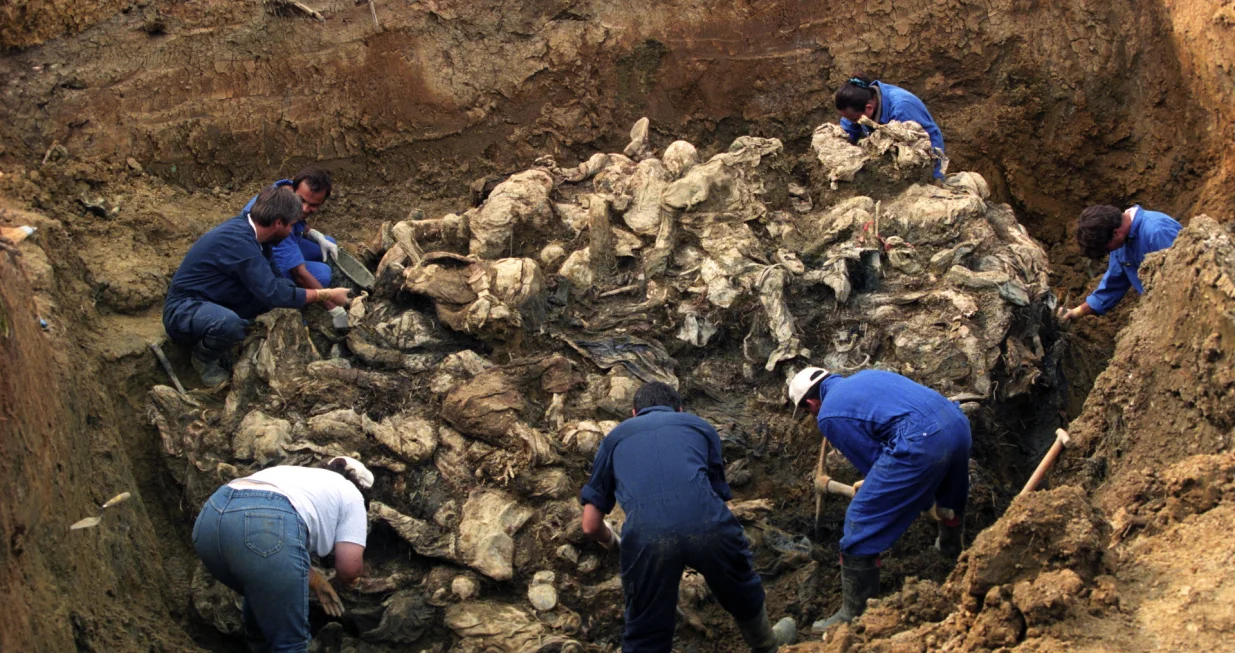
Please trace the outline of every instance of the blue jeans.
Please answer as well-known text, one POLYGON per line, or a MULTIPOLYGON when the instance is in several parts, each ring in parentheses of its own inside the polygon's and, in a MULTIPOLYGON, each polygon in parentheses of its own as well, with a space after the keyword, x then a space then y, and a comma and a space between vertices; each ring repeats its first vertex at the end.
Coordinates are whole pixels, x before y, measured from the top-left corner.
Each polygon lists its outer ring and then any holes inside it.
POLYGON ((194 357, 204 361, 214 361, 226 356, 234 344, 243 341, 248 322, 231 310, 213 303, 189 300, 165 306, 163 317, 165 329, 171 339, 178 343, 192 347, 194 357))
MULTIPOLYGON (((330 265, 322 261, 323 253, 319 244, 309 238, 300 238, 298 244, 299 248, 304 258, 304 264, 308 272, 325 288, 329 288, 332 278, 332 270, 330 265)), ((282 273, 283 278, 291 278, 290 269, 282 273)), ((327 241, 338 244, 334 237, 326 236, 327 241)))
POLYGON ((243 615, 246 634, 252 649, 274 653, 306 651, 311 638, 308 619, 310 557, 307 548, 307 527, 285 496, 271 492, 222 486, 211 496, 197 517, 192 536, 197 555, 213 577, 244 597, 243 615))

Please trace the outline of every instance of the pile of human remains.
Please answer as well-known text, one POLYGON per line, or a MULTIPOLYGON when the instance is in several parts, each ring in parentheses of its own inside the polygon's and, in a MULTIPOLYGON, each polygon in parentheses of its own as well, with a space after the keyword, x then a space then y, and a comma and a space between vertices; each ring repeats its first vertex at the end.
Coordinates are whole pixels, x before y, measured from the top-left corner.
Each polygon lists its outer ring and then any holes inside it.
MULTIPOLYGON (((194 511, 220 484, 273 464, 311 464, 338 454, 365 460, 377 476, 369 511, 368 576, 346 597, 347 617, 318 631, 318 650, 397 650, 426 636, 467 651, 526 651, 545 647, 608 648, 619 631, 622 604, 616 557, 587 542, 580 531, 577 495, 601 439, 630 410, 633 393, 644 381, 663 380, 683 390, 690 409, 719 424, 733 485, 751 479, 748 451, 770 438, 764 416, 785 411, 784 379, 808 363, 844 372, 873 367, 896 371, 950 395, 987 407, 1024 399, 1049 380, 1050 361, 1039 330, 1055 300, 1048 291, 1046 254, 1024 231, 1008 206, 989 203, 986 181, 966 171, 933 180, 934 157, 924 132, 913 122, 884 125, 855 147, 834 124, 816 130, 810 153, 790 157, 779 140, 744 136, 705 161, 689 142, 672 142, 657 157, 643 118, 623 153, 600 153, 570 169, 546 157, 491 188, 478 206, 463 213, 382 225, 369 248, 377 284, 350 306, 350 332, 332 344, 293 310, 263 315, 245 344, 225 396, 186 394, 161 385, 151 390, 150 413, 162 436, 166 463, 194 511)), ((197 613, 224 632, 240 631, 236 598, 200 570, 193 584, 197 613)), ((790 567, 809 561, 810 542, 762 523, 755 551, 790 567)), ((689 575, 682 590, 683 620, 707 636, 715 625, 697 616, 707 587, 689 575)), ((755 500, 734 507, 744 520, 759 522, 769 503, 755 500)))

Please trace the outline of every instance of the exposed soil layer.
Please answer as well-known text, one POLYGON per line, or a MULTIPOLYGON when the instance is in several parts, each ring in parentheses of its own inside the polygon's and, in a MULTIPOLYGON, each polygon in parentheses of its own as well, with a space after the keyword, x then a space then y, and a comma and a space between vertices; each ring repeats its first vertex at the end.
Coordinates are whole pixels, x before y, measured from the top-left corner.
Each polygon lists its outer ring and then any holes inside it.
POLYGON ((1228 530, 1235 484, 1235 454, 1231 454, 1231 403, 1230 350, 1235 324, 1230 313, 1235 275, 1235 246, 1230 229, 1199 215, 1168 251, 1154 256, 1143 269, 1153 285, 1132 316, 1109 366, 1099 378, 1079 418, 1071 424, 1072 445, 1065 450, 1053 481, 1061 487, 1017 498, 997 524, 980 534, 944 584, 907 583, 900 593, 880 601, 863 618, 833 634, 825 644, 802 645, 802 649, 837 651, 891 651, 912 642, 909 650, 990 650, 1002 647, 1036 651, 1230 650, 1235 580, 1227 566, 1235 551, 1228 530))
MULTIPOLYGON (((0 544, 7 612, 0 633, 3 650, 180 650, 191 633, 203 647, 225 647, 186 605, 193 564, 181 491, 159 467, 156 432, 143 419, 145 390, 163 377, 144 345, 162 338, 158 315, 167 282, 190 242, 237 209, 260 185, 313 161, 329 164, 341 182, 320 224, 357 249, 380 222, 463 209, 462 184, 487 174, 522 169, 545 153, 565 164, 620 147, 633 120, 649 115, 656 148, 682 137, 702 144, 705 158, 742 134, 780 137, 792 154, 805 152, 812 127, 832 119, 830 95, 852 70, 868 70, 923 97, 943 129, 956 168, 980 171, 1050 252, 1056 293, 1076 303, 1102 270, 1080 258, 1070 232, 1078 208, 1088 203, 1143 204, 1187 220, 1201 211, 1228 222, 1234 185, 1235 16, 1226 0, 1169 0, 1159 3, 915 2, 821 8, 810 2, 741 3, 437 2, 377 6, 377 27, 366 3, 310 2, 325 21, 245 3, 22 1, 0 8, 1 62, 0 193, 13 201, 0 223, 41 226, 21 259, 33 296, 10 263, 0 260, 5 315, 13 318, 0 368, 6 454, 0 478, 6 496, 0 544), (107 516, 104 528, 66 534, 67 526, 122 489, 139 497, 107 516)), ((984 535, 953 580, 924 550, 932 534, 913 530, 890 556, 891 586, 919 575, 842 640, 875 649, 936 647, 972 625, 967 649, 1019 646, 1027 650, 1177 647, 1219 650, 1230 628, 1230 580, 1205 570, 1222 569, 1232 554, 1219 526, 1229 522, 1229 394, 1230 319, 1222 315, 1223 286, 1200 284, 1166 264, 1145 307, 1130 298, 1113 315, 1072 327, 1073 355, 1064 359, 1075 417, 1129 315, 1137 315, 1108 375, 1074 427, 1083 455, 1065 455, 1062 481, 1085 486, 1110 529, 1083 509, 1066 522, 1093 532, 1077 552, 1117 543, 1116 553, 1050 562, 1034 577, 1003 578, 976 601, 963 598, 961 577, 983 556, 998 557, 1009 536, 984 535), (954 630, 909 631, 874 625, 877 614, 908 624, 943 620, 954 630), (1076 601, 1054 601, 1057 593, 1079 593, 1076 601), (1166 349, 1159 334, 1177 334, 1166 349)), ((1055 528, 1032 515, 1058 506, 1057 490, 1020 508, 991 533, 1055 528)), ((1216 228, 1189 237, 1198 270, 1222 269, 1216 228)), ((817 439, 803 427, 784 443, 783 455, 813 458, 817 439)), ((835 595, 789 611, 804 619, 835 607, 835 595)), ((842 514, 837 506, 825 515, 822 538, 834 537, 842 514)), ((801 582, 823 583, 833 567, 825 560, 801 582)), ((794 515, 775 524, 804 533, 811 527, 794 515)), ((1021 542, 1009 550, 1036 560, 1044 554, 1021 542)), ((183 374, 192 374, 176 349, 168 349, 183 374)), ((1000 496, 983 525, 1007 506, 1000 496)))
MULTIPOLYGON (((181 650, 189 641, 172 623, 184 593, 169 585, 162 558, 171 547, 157 536, 144 501, 151 471, 133 456, 119 427, 132 422, 120 416, 100 379, 101 363, 58 327, 40 327, 40 300, 74 297, 82 288, 48 286, 54 279, 36 272, 47 263, 39 248, 23 247, 24 257, 0 254, 0 426, 0 490, 6 498, 0 511, 0 593, 7 607, 0 623, 0 647, 4 650, 181 650), (109 510, 103 527, 70 532, 69 525, 81 518, 97 515, 101 503, 126 490, 137 498, 109 510)), ((46 234, 49 247, 67 246, 53 228, 46 234)), ((63 307, 80 325, 81 312, 67 305, 63 307)))

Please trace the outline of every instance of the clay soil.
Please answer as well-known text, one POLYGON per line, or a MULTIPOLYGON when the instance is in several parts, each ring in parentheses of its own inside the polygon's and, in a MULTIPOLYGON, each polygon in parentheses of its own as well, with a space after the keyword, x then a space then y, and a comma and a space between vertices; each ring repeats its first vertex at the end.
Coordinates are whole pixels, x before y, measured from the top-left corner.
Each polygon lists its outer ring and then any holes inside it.
MULTIPOLYGON (((157 458, 158 435, 144 417, 145 392, 165 379, 146 346, 164 340, 159 315, 167 283, 191 242, 234 212, 261 186, 313 161, 331 167, 339 184, 318 226, 358 252, 383 221, 462 211, 473 179, 523 169, 545 153, 567 166, 597 151, 619 151, 634 120, 648 115, 657 144, 683 138, 702 145, 705 158, 742 134, 779 137, 794 154, 805 152, 812 127, 830 119, 829 94, 854 70, 865 70, 918 93, 945 132, 955 168, 978 171, 1050 253, 1056 294, 1079 302, 1103 268, 1080 257, 1070 233, 1079 206, 1142 203, 1179 217, 1212 216, 1182 238, 1179 256, 1157 261, 1150 296, 1069 329, 1069 409, 1048 426, 1067 425, 1077 438, 1047 492, 1013 502, 1014 482, 995 485, 970 533, 985 529, 954 571, 928 548, 934 534, 921 522, 888 554, 883 599, 864 620, 807 646, 839 650, 1233 650, 1232 496, 1231 248, 1223 226, 1232 216, 1235 14, 1224 0, 1165 0, 1159 3, 907 2, 827 7, 812 2, 479 2, 377 3, 378 26, 364 3, 310 2, 325 21, 235 2, 86 2, 22 0, 1 8, 0 225, 30 224, 41 229, 14 260, 0 252, 0 415, 4 454, 0 469, 0 593, 8 607, 0 625, 1 650, 231 650, 188 604, 193 561, 185 504, 157 458), (66 526, 125 489, 138 498, 91 532, 67 534, 66 526)), ((739 499, 782 492, 773 526, 814 537, 825 549, 812 563, 782 577, 768 568, 772 613, 796 616, 801 628, 838 606, 834 549, 844 505, 830 502, 816 534, 808 482, 819 440, 810 428, 785 421, 769 425, 791 434, 739 499), (822 588, 813 601, 790 603, 802 582, 822 588)), ((689 649, 740 650, 731 628, 712 640, 684 625, 680 632, 689 649)), ((167 347, 182 378, 193 378, 183 351, 167 347)), ((1024 479, 1027 467, 998 470, 1003 479, 1024 479)), ((450 636, 437 632, 426 645, 445 650, 450 636)), ((1026 452, 1041 451, 1044 442, 1020 442, 1026 452)), ((704 617, 725 623, 713 605, 704 617)))

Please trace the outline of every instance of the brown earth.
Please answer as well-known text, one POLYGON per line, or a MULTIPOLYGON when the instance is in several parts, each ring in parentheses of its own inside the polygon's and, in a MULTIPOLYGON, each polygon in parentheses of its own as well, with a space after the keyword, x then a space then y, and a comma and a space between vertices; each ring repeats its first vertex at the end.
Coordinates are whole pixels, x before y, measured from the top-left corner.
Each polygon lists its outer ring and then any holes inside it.
POLYGON ((1199 215, 1168 251, 1154 255, 1142 269, 1151 286, 1121 336, 1115 355, 1069 430, 1074 439, 1054 474, 1058 488, 1017 498, 1001 519, 979 536, 943 585, 907 582, 900 593, 882 600, 855 624, 838 630, 823 644, 802 645, 800 649, 828 651, 961 650, 1075 651, 1232 650, 1231 633, 1235 625, 1235 581, 1229 567, 1235 548, 1229 533, 1235 489, 1235 455, 1231 451, 1234 381, 1231 377, 1230 348, 1235 326, 1230 310, 1235 301, 1235 241, 1229 228, 1199 215))
MULTIPOLYGON (((1087 203, 1143 203, 1184 220, 1201 211, 1229 222, 1235 166, 1229 145, 1235 134, 1235 18, 1227 0, 1170 0, 1160 3, 991 1, 882 3, 824 8, 808 2, 714 3, 473 2, 376 3, 380 28, 373 25, 365 4, 310 2, 326 20, 267 14, 255 3, 25 1, 0 7, 1 61, 0 194, 54 219, 9 211, 0 222, 42 227, 21 260, 36 294, 32 301, 11 267, 0 271, 6 303, 18 317, 6 357, 5 386, 5 415, 43 424, 48 410, 60 416, 36 432, 5 422, 5 447, 22 445, 21 468, 0 470, 7 497, 26 487, 31 500, 5 507, 5 597, 14 597, 2 643, 45 650, 150 648, 183 646, 190 555, 181 505, 154 468, 156 434, 140 419, 143 392, 161 376, 144 344, 162 336, 157 316, 167 281, 190 243, 241 205, 262 184, 309 162, 326 162, 342 182, 320 222, 346 244, 359 245, 379 223, 422 207, 430 216, 462 208, 465 181, 524 167, 542 153, 564 162, 619 148, 636 117, 651 117, 656 147, 680 137, 722 148, 739 133, 781 137, 791 150, 804 151, 813 126, 833 118, 829 94, 854 68, 870 71, 923 97, 943 129, 956 167, 984 173, 996 199, 1011 202, 1032 234, 1050 247, 1056 292, 1077 302, 1102 268, 1081 260, 1069 234, 1077 209, 1087 203), (126 527, 65 535, 63 529, 118 490, 134 488, 139 499, 109 516, 126 527), (34 314, 48 319, 49 332, 30 331, 34 314)), ((1189 454, 1229 451, 1229 416, 1222 417, 1221 375, 1206 361, 1202 324, 1221 324, 1219 313, 1179 309, 1157 305, 1115 357, 1141 384, 1118 386, 1113 375, 1075 426, 1090 462, 1083 470, 1064 465, 1068 481, 1085 484, 1108 519, 1149 543, 1117 579, 1137 591, 1137 610, 1117 618, 1109 605, 1067 632, 1027 637, 1026 651, 1086 636, 1139 641, 1127 615, 1155 616, 1229 595, 1229 585, 1202 572, 1231 559, 1211 527, 1230 512, 1224 503, 1196 517, 1153 527, 1165 489, 1135 485, 1133 470, 1162 468, 1189 454), (1210 544, 1197 565, 1179 553, 1189 538, 1210 544), (1192 338, 1165 352, 1153 347, 1153 336, 1166 333, 1192 338), (1123 396, 1128 386, 1163 390, 1123 396), (1182 408, 1161 411, 1161 397, 1182 408)), ((1114 348, 1115 331, 1134 309, 1074 326, 1075 355, 1064 364, 1074 388, 1073 416, 1114 348)), ((1020 609, 1013 588, 989 601, 1009 615, 1020 609)), ((1204 635, 1230 621, 1220 613, 1196 628, 1204 635)), ((1197 634, 1161 627, 1163 645, 1197 634)), ((1132 601, 1121 584, 1110 595, 1132 601)), ((897 580, 920 568, 894 570, 897 580)))
MULTIPOLYGON (((147 505, 153 487, 137 480, 147 475, 120 426, 126 423, 107 395, 109 385, 101 384, 102 364, 59 327, 40 328, 38 302, 33 291, 47 281, 24 271, 39 268, 40 249, 23 247, 29 255, 16 259, 0 253, 0 443, 0 490, 6 498, 0 511, 0 595, 7 606, 0 620, 0 650, 181 650, 190 643, 184 633, 170 626, 184 594, 168 583, 171 570, 162 565, 167 547, 153 528, 147 505), (133 493, 135 499, 110 510, 102 527, 70 533, 69 524, 98 513, 98 506, 123 490, 133 493)), ((64 297, 82 289, 60 288, 49 296, 64 297)), ((65 246, 53 231, 45 244, 65 246)))

